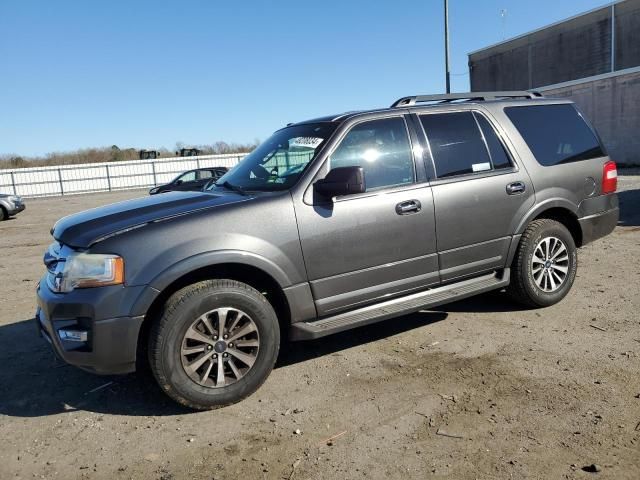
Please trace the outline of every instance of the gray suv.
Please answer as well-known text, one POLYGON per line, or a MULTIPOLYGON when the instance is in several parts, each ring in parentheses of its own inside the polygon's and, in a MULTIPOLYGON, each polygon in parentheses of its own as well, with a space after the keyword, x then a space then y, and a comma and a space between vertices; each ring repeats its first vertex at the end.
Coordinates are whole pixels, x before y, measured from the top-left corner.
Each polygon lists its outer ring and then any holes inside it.
POLYGON ((577 248, 611 232, 617 223, 616 164, 609 159, 595 131, 570 101, 543 98, 532 92, 473 92, 468 94, 415 96, 399 99, 390 108, 334 115, 288 125, 277 132, 204 192, 174 192, 110 205, 63 218, 51 230, 55 241, 43 257, 48 271, 39 283, 36 320, 39 331, 66 362, 101 374, 120 374, 134 371, 140 362, 147 361, 162 390, 181 404, 200 410, 234 403, 251 394, 266 380, 277 358, 282 339, 310 340, 497 289, 504 289, 529 308, 553 305, 569 293, 577 272, 577 248))
POLYGON ((0 221, 5 220, 12 216, 16 215, 21 212, 26 208, 24 203, 21 197, 16 195, 4 194, 0 193, 0 221))

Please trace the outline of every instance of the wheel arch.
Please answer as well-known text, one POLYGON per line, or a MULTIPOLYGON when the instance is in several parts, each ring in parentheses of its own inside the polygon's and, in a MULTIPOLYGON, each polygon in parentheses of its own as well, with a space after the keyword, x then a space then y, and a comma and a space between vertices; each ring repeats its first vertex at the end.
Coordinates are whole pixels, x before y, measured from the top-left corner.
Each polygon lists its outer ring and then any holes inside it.
POLYGON ((581 247, 583 243, 583 233, 577 215, 577 207, 568 200, 559 198, 552 199, 538 205, 528 213, 518 226, 515 233, 518 235, 522 234, 528 225, 533 221, 542 218, 547 218, 555 220, 562 224, 568 229, 572 236, 577 247, 581 247))
POLYGON ((167 273, 153 282, 136 301, 133 311, 145 316, 138 337, 138 363, 146 361, 147 342, 148 335, 155 320, 159 318, 160 313, 167 300, 177 291, 187 286, 200 281, 214 279, 229 279, 245 283, 256 289, 265 296, 276 312, 281 332, 285 337, 291 322, 292 312, 279 276, 273 272, 250 263, 245 263, 236 260, 217 263, 202 264, 191 269, 186 269, 182 267, 169 269, 167 273))

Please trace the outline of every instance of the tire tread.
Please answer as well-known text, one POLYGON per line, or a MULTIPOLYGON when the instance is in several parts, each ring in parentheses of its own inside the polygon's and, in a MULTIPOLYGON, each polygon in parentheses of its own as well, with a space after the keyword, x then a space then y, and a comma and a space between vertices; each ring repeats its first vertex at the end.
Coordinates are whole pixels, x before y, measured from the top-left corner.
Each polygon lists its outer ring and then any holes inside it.
POLYGON ((534 300, 528 292, 525 285, 527 273, 527 252, 529 247, 540 230, 546 227, 555 227, 559 226, 566 230, 566 228, 562 223, 550 218, 541 218, 531 222, 527 227, 522 235, 514 258, 512 263, 511 272, 510 284, 507 290, 512 299, 530 308, 537 308, 542 306, 534 300))
MULTIPOLYGON (((153 375, 163 392, 180 404, 188 408, 196 410, 210 410, 224 407, 236 403, 252 393, 251 391, 244 397, 223 404, 207 407, 195 403, 186 398, 173 388, 164 374, 162 348, 166 334, 169 330, 168 325, 173 319, 174 314, 189 300, 203 291, 220 290, 238 290, 256 300, 260 301, 275 314, 271 305, 263 295, 251 286, 238 281, 226 279, 213 279, 198 282, 182 288, 169 297, 162 311, 158 321, 154 322, 149 334, 149 361, 153 375)), ((257 390, 266 380, 266 375, 253 390, 257 390)))

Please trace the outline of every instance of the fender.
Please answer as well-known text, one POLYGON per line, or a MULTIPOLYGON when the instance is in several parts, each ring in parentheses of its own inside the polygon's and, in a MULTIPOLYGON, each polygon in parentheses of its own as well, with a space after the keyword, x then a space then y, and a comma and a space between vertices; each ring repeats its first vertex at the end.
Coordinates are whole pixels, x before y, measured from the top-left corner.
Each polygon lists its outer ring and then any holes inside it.
POLYGON ((241 264, 258 268, 271 276, 279 285, 283 289, 293 284, 283 270, 273 262, 259 255, 250 252, 238 250, 220 250, 201 253, 182 260, 170 266, 157 275, 136 299, 131 310, 131 315, 145 315, 153 302, 163 290, 176 280, 189 273, 204 267, 209 267, 221 264, 230 263, 241 264))
POLYGON ((518 225, 514 232, 514 235, 521 235, 524 231, 529 223, 546 210, 553 208, 562 208, 571 212, 577 217, 577 206, 568 200, 562 198, 556 197, 545 200, 538 204, 535 204, 533 208, 527 212, 518 225))
POLYGON ((577 207, 571 202, 562 198, 556 197, 545 200, 539 204, 535 204, 534 207, 527 212, 518 224, 513 236, 511 242, 507 256, 505 265, 509 266, 512 262, 516 252, 522 235, 528 224, 545 211, 554 208, 561 208, 571 212, 577 217, 577 207))

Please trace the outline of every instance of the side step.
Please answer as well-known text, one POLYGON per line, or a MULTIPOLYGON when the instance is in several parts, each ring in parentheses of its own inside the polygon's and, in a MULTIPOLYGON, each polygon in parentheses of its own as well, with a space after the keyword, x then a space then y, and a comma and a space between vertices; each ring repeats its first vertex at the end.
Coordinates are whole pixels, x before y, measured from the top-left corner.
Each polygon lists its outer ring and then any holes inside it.
POLYGON ((346 330, 415 312, 425 308, 433 307, 506 286, 509 284, 510 269, 506 268, 499 273, 493 273, 443 286, 350 311, 316 321, 295 323, 291 326, 290 335, 291 340, 308 340, 322 337, 346 330))

